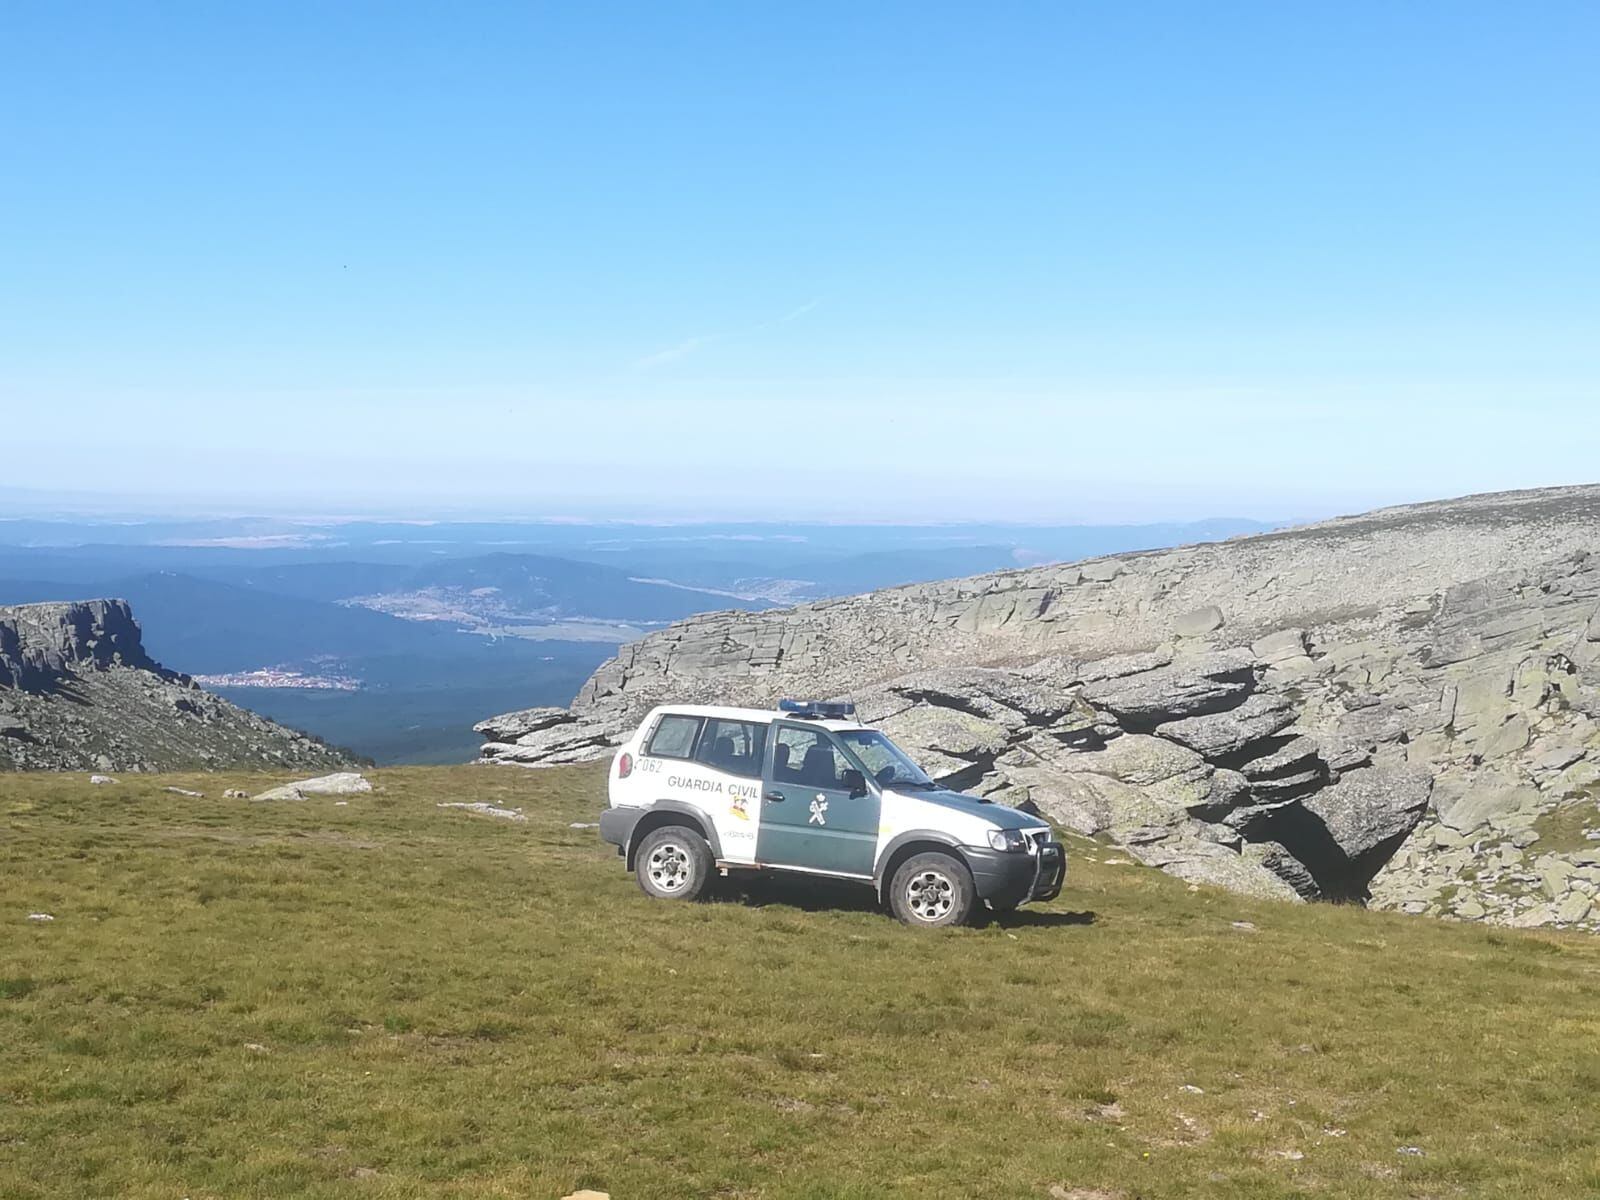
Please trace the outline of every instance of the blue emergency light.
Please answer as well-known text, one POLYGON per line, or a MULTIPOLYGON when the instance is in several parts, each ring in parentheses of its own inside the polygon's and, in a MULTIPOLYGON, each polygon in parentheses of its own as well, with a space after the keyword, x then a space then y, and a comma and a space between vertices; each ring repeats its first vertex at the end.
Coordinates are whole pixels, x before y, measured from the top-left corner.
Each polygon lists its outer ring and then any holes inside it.
POLYGON ((856 710, 853 703, 838 701, 800 701, 784 699, 779 701, 779 710, 794 717, 804 719, 842 719, 852 716, 856 710))

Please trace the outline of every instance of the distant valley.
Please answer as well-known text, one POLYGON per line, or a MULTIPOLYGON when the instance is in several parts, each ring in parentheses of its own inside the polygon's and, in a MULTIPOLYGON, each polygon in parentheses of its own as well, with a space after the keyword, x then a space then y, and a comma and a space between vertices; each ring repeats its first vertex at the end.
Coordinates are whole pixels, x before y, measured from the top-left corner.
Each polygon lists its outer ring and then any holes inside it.
POLYGON ((385 764, 468 761, 478 748, 470 726, 487 712, 567 702, 617 646, 694 615, 717 610, 764 611, 780 605, 1106 552, 1160 547, 1260 531, 1260 523, 1233 521, 1134 526, 846 526, 791 524, 642 525, 508 522, 414 522, 238 518, 197 521, 59 518, 0 521, 0 605, 119 597, 132 605, 151 655, 228 700, 385 764))

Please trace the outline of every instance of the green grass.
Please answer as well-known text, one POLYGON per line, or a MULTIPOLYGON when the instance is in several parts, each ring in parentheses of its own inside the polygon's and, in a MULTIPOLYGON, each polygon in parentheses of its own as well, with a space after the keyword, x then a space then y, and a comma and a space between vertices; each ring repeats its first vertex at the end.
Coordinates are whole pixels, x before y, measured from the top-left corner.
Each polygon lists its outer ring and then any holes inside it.
POLYGON ((580 820, 594 820, 603 784, 597 772, 422 768, 374 772, 380 791, 337 808, 330 800, 258 805, 219 798, 239 778, 194 776, 90 788, 82 777, 0 777, 0 1197, 475 1196, 554 1198, 586 1185, 622 1198, 971 1196, 1048 1197, 1052 1185, 1122 1197, 1576 1197, 1600 1194, 1600 942, 1577 935, 1509 932, 1343 908, 1281 906, 1188 887, 1077 841, 1070 884, 1057 902, 981 928, 930 933, 902 929, 852 894, 764 888, 697 905, 649 902, 580 820), (526 825, 434 806, 461 798, 526 808, 526 825), (204 801, 161 793, 164 782, 205 789, 204 801))

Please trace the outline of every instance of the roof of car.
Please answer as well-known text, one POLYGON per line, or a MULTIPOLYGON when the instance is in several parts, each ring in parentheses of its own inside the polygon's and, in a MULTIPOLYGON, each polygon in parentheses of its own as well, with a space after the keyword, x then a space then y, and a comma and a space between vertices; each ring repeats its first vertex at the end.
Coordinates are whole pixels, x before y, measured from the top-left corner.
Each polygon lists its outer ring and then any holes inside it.
POLYGON ((708 717, 768 723, 775 720, 781 720, 838 731, 866 728, 863 723, 855 719, 831 719, 800 717, 795 714, 777 710, 713 705, 681 704, 659 705, 651 714, 652 719, 656 714, 673 714, 702 717, 708 717))

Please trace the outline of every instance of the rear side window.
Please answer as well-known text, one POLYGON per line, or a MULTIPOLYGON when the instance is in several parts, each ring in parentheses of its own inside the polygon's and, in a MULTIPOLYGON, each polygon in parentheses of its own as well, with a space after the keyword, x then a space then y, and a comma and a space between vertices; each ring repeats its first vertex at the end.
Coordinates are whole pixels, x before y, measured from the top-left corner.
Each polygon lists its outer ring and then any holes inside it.
POLYGON ((850 766, 829 738, 818 730, 794 726, 779 726, 776 740, 773 775, 774 781, 798 784, 811 787, 837 788, 842 785, 843 773, 850 766))
POLYGON ((759 723, 713 718, 708 719, 695 754, 697 760, 716 769, 743 776, 758 777, 761 773, 768 727, 759 723))
POLYGON ((646 749, 646 755, 685 759, 690 757, 702 722, 701 718, 678 715, 666 715, 660 719, 646 749))

